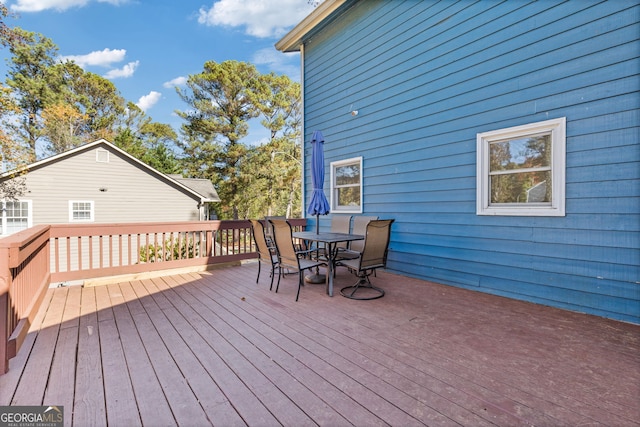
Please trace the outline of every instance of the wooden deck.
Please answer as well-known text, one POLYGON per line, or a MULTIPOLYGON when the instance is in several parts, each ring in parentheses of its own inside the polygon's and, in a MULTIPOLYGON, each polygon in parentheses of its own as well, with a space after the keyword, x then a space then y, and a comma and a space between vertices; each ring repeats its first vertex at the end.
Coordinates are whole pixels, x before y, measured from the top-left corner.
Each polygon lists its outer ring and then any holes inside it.
MULTIPOLYGON (((640 422, 640 326, 535 305, 379 272, 374 282, 388 291, 384 299, 354 302, 339 295, 329 298, 321 285, 306 285, 295 303, 296 275, 284 278, 278 294, 269 291, 268 274, 263 273, 259 284, 254 283, 258 265, 249 263, 242 266, 92 287, 73 286, 49 290, 30 335, 6 375, 0 377, 0 405, 64 405, 65 424, 79 426, 241 425, 260 426, 354 425, 571 426, 638 426, 640 422)), ((336 288, 352 283, 353 277, 340 268, 336 288)))

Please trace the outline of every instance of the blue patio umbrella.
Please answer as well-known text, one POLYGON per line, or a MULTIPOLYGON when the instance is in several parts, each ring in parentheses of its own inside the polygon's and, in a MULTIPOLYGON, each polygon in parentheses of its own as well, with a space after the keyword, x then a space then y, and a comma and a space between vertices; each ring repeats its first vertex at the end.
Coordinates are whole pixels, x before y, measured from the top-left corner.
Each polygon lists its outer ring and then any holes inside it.
POLYGON ((330 207, 323 190, 324 178, 325 173, 324 168, 324 138, 321 131, 315 130, 311 140, 312 147, 311 166, 312 187, 313 191, 307 210, 308 215, 316 215, 316 233, 319 233, 319 215, 327 215, 330 211, 330 207))

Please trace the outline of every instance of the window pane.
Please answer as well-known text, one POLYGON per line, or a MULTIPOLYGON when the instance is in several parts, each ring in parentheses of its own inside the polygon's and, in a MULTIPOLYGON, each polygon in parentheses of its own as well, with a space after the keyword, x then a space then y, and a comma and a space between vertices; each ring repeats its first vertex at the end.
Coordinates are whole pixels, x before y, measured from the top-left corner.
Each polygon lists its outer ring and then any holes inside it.
POLYGON ((20 201, 6 201, 5 204, 6 226, 6 230, 2 230, 7 234, 11 234, 28 228, 28 202, 20 201))
POLYGON ((28 202, 12 201, 6 201, 6 212, 7 218, 28 217, 28 202))
POLYGON ((91 220, 91 202, 72 202, 72 216, 73 220, 91 220))
POLYGON ((90 213, 88 212, 74 211, 73 214, 73 219, 75 220, 79 220, 90 219, 90 213))
POLYGON ((358 185, 360 182, 360 164, 352 164, 350 165, 339 166, 335 168, 335 185, 338 186, 354 184, 358 185))
POLYGON ((494 175, 490 177, 491 185, 491 198, 490 203, 550 203, 552 198, 551 193, 552 188, 551 177, 551 171, 542 171, 540 172, 534 172, 494 175))
POLYGON ((26 218, 22 219, 23 218, 9 219, 8 217, 7 222, 7 231, 6 229, 7 234, 12 234, 25 229, 28 228, 28 221, 26 218))
POLYGON ((548 134, 531 137, 490 143, 490 168, 492 172, 496 171, 511 170, 525 168, 549 167, 551 163, 551 136, 548 134))
POLYGON ((359 206, 360 198, 360 187, 358 186, 356 187, 348 187, 338 188, 337 191, 338 207, 355 206, 359 206))

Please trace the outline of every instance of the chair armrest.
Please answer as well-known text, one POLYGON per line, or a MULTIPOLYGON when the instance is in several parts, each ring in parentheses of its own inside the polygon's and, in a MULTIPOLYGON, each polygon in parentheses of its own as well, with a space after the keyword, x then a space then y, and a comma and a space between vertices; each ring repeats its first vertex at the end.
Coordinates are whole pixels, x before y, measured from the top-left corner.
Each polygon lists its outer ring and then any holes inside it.
POLYGON ((296 250, 296 255, 300 256, 304 256, 303 257, 311 253, 313 253, 317 250, 313 249, 309 249, 305 250, 296 250))

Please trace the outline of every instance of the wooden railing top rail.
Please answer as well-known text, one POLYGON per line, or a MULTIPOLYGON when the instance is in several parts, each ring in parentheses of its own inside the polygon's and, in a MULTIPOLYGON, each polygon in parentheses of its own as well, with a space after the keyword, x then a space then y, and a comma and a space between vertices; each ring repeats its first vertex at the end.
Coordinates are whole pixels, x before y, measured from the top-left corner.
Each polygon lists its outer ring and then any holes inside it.
MULTIPOLYGON (((50 238, 49 232, 51 225, 41 225, 35 226, 0 239, 0 250, 7 255, 6 261, 9 268, 14 268, 18 266, 23 262, 38 248, 42 245, 42 243, 50 238)), ((0 293, 2 290, 2 285, 0 282, 0 293)))
MULTIPOLYGON (((51 232, 50 237, 54 238, 67 237, 126 234, 137 234, 171 232, 223 230, 242 228, 251 226, 249 220, 213 220, 211 221, 156 222, 112 223, 62 224, 53 224, 49 226, 41 226, 51 228, 51 232)), ((288 219, 295 226, 306 226, 306 219, 303 218, 288 219)), ((32 231, 35 227, 25 231, 32 231)))
POLYGON ((216 221, 196 222, 191 221, 185 222, 148 222, 126 223, 106 223, 102 224, 98 223, 80 224, 55 224, 51 226, 51 238, 67 237, 125 234, 137 234, 171 232, 198 231, 206 231, 232 229, 243 227, 248 227, 251 223, 247 220, 224 220, 226 221, 214 220, 216 221))

